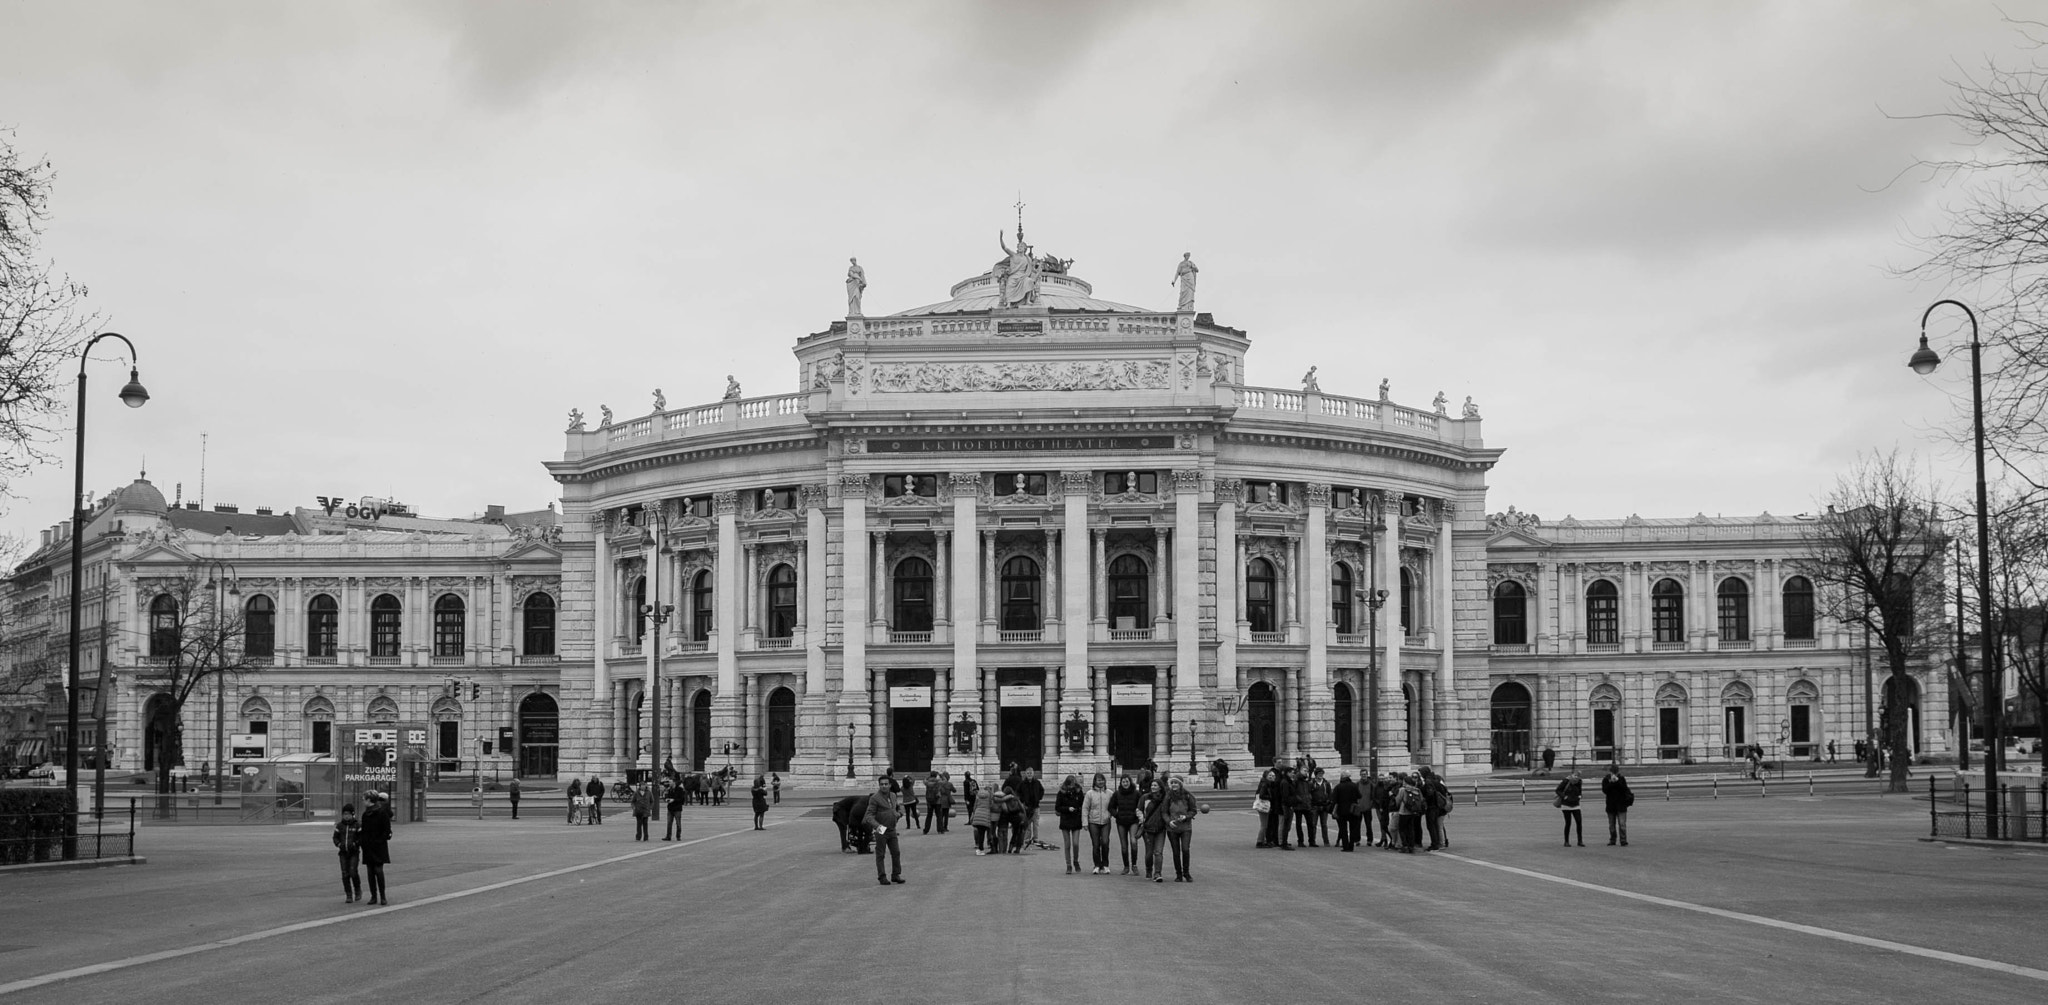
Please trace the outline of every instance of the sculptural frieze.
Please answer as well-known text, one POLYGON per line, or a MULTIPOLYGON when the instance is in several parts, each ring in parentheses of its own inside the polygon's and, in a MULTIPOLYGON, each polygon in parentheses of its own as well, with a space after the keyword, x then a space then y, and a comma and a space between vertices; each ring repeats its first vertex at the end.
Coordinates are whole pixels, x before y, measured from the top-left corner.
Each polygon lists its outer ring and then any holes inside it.
POLYGON ((1172 367, 1168 359, 1129 359, 1121 360, 1079 360, 1048 362, 949 363, 877 363, 871 373, 875 393, 931 393, 1017 391, 1123 390, 1131 389, 1166 390, 1171 387, 1172 367))

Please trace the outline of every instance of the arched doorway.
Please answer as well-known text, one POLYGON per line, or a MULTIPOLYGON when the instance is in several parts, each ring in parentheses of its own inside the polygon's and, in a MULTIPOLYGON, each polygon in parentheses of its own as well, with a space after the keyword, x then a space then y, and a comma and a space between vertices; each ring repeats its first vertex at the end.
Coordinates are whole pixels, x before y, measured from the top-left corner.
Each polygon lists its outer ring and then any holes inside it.
POLYGON ((690 755, 691 771, 703 771, 711 753, 712 697, 709 689, 699 689, 691 702, 691 731, 692 735, 690 755))
POLYGON ((1032 668, 997 669, 997 683, 999 688, 998 737, 998 753, 1003 766, 1014 764, 1022 768, 1042 769, 1044 753, 1044 670, 1032 668))
POLYGON ((1269 767, 1277 762, 1277 696, 1272 684, 1261 681, 1251 685, 1246 697, 1247 717, 1247 745, 1256 767, 1269 767))
POLYGON ((1129 767, 1142 765, 1153 758, 1153 706, 1156 689, 1156 672, 1154 667, 1111 667, 1106 671, 1110 692, 1107 727, 1110 757, 1119 764, 1129 767))
POLYGON ((559 742, 559 712, 555 699, 543 692, 535 692, 526 696, 519 705, 518 726, 514 739, 518 749, 515 762, 521 778, 552 777, 557 773, 559 742))
POLYGON ((896 771, 925 772, 931 769, 935 740, 933 693, 936 686, 935 671, 928 669, 892 669, 885 672, 889 701, 888 722, 891 764, 896 771))
POLYGON ((1335 745, 1339 764, 1355 764, 1355 724, 1353 691, 1347 682, 1337 682, 1333 689, 1334 730, 1335 745))
POLYGON ((1922 745, 1919 697, 1920 690, 1918 684, 1912 678, 1894 675, 1887 678, 1884 683, 1881 710, 1903 709, 1906 719, 1906 740, 1909 751, 1914 754, 1919 754, 1922 745))
POLYGON ((796 722, 796 700, 793 692, 788 687, 778 687, 770 693, 767 703, 767 754, 769 771, 788 772, 795 748, 796 722))
POLYGON ((1494 768, 1527 767, 1530 747, 1533 700, 1528 688, 1517 682, 1510 681, 1497 686, 1492 693, 1490 711, 1491 741, 1491 763, 1494 768))
POLYGON ((157 771, 161 769, 179 767, 183 764, 176 728, 176 717, 172 709, 172 701, 167 695, 158 694, 152 696, 145 702, 143 716, 145 724, 143 750, 145 771, 157 771))

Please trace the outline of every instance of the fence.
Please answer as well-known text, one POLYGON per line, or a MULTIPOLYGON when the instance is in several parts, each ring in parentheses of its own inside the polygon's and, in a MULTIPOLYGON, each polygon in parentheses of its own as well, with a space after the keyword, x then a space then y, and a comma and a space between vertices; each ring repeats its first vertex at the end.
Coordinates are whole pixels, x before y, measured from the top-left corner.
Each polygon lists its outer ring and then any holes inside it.
MULTIPOLYGON (((1887 794, 1888 777, 1869 778, 1862 775, 1775 771, 1752 777, 1745 772, 1726 774, 1628 775, 1631 790, 1638 802, 1649 800, 1767 798, 1775 794, 1802 796, 1887 794)), ((1452 784, 1459 798, 1470 798, 1474 804, 1513 802, 1527 806, 1532 793, 1540 804, 1550 801, 1559 778, 1537 779, 1533 787, 1527 779, 1462 782, 1452 784)), ((1589 775, 1584 778, 1585 800, 1594 801, 1600 799, 1599 775, 1589 775)))
POLYGON ((125 816, 113 811, 97 819, 89 811, 0 815, 0 865, 15 865, 56 861, 130 857, 134 855, 138 801, 131 799, 125 816))
POLYGON ((1928 781, 1931 837, 2020 841, 2048 843, 2048 779, 2032 786, 2000 784, 1996 800, 1982 798, 1991 794, 1981 789, 1974 793, 1968 779, 1958 776, 1950 794, 1945 797, 1940 794, 1933 776, 1928 781))

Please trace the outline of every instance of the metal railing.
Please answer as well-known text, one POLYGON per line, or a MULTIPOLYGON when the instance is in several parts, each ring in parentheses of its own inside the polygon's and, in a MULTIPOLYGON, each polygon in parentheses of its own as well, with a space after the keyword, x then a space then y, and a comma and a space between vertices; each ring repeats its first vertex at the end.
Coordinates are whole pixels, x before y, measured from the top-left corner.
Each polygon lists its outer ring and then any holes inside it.
POLYGON ((2048 781, 2027 785, 2000 784, 1993 813, 1993 801, 1983 798, 1990 793, 1980 789, 1973 792, 1968 778, 1956 777, 1956 788, 1947 796, 1942 795, 1933 776, 1928 777, 1930 837, 2015 841, 2048 843, 2048 781))
POLYGON ((127 812, 122 814, 110 807, 106 815, 96 819, 89 809, 71 812, 35 814, 0 814, 0 866, 47 862, 131 857, 134 853, 138 801, 130 798, 127 812))

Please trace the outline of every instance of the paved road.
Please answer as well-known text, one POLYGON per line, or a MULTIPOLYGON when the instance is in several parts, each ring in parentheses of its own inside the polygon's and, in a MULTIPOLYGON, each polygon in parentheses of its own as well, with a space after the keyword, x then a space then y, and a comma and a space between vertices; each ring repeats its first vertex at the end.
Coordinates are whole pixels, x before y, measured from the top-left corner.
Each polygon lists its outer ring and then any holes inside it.
POLYGON ((792 991, 850 1001, 1073 1002, 1313 1002, 1368 995, 1493 1002, 2042 1000, 2047 988, 2037 919, 2048 885, 2048 853, 1926 844, 1923 805, 1892 797, 1641 802, 1628 848, 1561 847, 1550 807, 1478 806, 1455 812, 1450 854, 1253 850, 1249 814, 1222 811, 1200 819, 1193 886, 1063 873, 1058 853, 976 858, 966 833, 906 837, 908 885, 878 888, 870 861, 841 854, 822 810, 787 805, 756 833, 744 807, 692 809, 684 844, 632 843, 630 819, 576 829, 545 820, 449 820, 399 829, 390 909, 342 905, 323 827, 151 828, 141 839, 148 866, 0 879, 0 987, 101 963, 123 966, 19 990, 18 1001, 468 1001, 605 1001, 635 996, 718 1002, 787 1001, 792 991))

